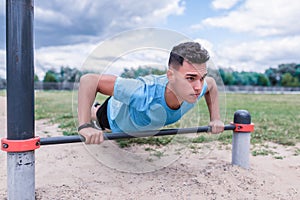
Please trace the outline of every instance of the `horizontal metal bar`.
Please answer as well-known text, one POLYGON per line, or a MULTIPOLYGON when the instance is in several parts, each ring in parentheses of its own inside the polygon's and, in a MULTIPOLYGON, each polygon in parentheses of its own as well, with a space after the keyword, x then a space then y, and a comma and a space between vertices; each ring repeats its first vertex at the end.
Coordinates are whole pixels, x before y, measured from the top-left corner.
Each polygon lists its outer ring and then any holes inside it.
POLYGON ((40 138, 40 145, 48 145, 61 144, 72 143, 76 143, 80 142, 85 141, 85 138, 79 135, 72 135, 70 136, 64 136, 50 137, 40 138))
MULTIPOLYGON (((172 135, 181 134, 194 133, 205 132, 209 132, 211 131, 211 127, 207 126, 202 126, 198 127, 189 128, 171 129, 164 129, 160 130, 144 131, 133 133, 121 133, 123 132, 117 133, 104 133, 104 136, 105 140, 127 139, 132 138, 137 138, 153 136, 161 136, 172 135)), ((40 145, 50 145, 57 144, 74 143, 86 141, 84 137, 80 135, 74 135, 72 136, 64 136, 52 137, 40 138, 40 145)), ((236 126, 233 124, 228 124, 230 125, 225 125, 224 130, 234 130, 236 126)))

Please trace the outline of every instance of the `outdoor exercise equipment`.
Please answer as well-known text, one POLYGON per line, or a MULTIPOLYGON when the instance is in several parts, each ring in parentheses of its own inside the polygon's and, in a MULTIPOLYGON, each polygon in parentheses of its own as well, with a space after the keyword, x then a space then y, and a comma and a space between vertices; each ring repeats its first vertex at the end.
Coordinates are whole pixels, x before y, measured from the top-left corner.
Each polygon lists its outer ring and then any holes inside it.
MULTIPOLYGON (((176 135, 179 134, 196 133, 205 132, 209 132, 211 131, 211 127, 207 126, 203 126, 199 127, 189 128, 167 129, 158 130, 142 131, 134 133, 122 133, 124 132, 116 133, 104 133, 104 139, 107 140, 125 139, 136 138, 146 137, 153 136, 157 137, 158 136, 176 135)), ((40 145, 45 145, 60 144, 69 143, 82 142, 86 140, 80 135, 76 135, 74 136, 50 137, 44 138, 40 138, 40 145)), ((230 125, 225 125, 224 130, 235 130, 237 127, 233 124, 228 124, 230 125)))
MULTIPOLYGON (((35 157, 34 153, 36 149, 44 145, 80 142, 84 139, 79 136, 69 136, 46 138, 35 137, 34 129, 35 125, 34 118, 34 68, 33 35, 33 17, 34 9, 33 0, 6 0, 6 38, 7 92, 7 138, 1 139, 1 149, 7 152, 7 193, 9 200, 18 200, 22 199, 35 200, 35 157)), ((250 135, 255 126, 251 122, 251 116, 246 110, 239 110, 234 115, 234 119, 233 124, 225 125, 225 130, 233 130, 232 164, 240 166, 245 168, 249 168, 250 135)), ((169 129, 157 131, 149 131, 132 134, 119 133, 105 134, 105 139, 110 140, 124 138, 171 135, 200 132, 208 132, 211 128, 207 126, 203 127, 178 129, 169 129)))

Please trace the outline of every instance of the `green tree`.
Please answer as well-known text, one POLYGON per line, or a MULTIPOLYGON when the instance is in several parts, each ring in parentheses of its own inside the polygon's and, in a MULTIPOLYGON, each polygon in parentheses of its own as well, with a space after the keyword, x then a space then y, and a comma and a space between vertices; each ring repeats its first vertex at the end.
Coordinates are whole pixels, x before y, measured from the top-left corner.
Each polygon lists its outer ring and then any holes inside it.
POLYGON ((44 80, 44 82, 73 82, 78 81, 81 76, 85 73, 89 73, 88 72, 84 72, 77 70, 79 69, 67 67, 62 66, 59 72, 57 72, 54 70, 48 70, 45 75, 44 80))
POLYGON ((34 82, 39 82, 39 78, 35 73, 34 76, 34 82))
POLYGON ((47 71, 44 77, 44 78, 43 82, 58 82, 58 80, 55 72, 51 70, 50 70, 48 71, 47 71))
POLYGON ((224 84, 227 85, 233 85, 234 83, 234 78, 232 74, 227 72, 225 74, 225 78, 222 80, 224 80, 224 84))
POLYGON ((257 85, 262 86, 270 86, 270 82, 268 78, 265 74, 258 74, 257 81, 257 85))
POLYGON ((82 72, 75 68, 71 68, 67 66, 67 67, 62 66, 60 69, 60 73, 57 73, 57 75, 60 83, 61 82, 74 82, 78 80, 81 75, 82 77, 83 72, 82 72))
POLYGON ((1 89, 5 88, 7 84, 6 79, 4 79, 0 77, 0 87, 1 89))
POLYGON ((220 68, 222 69, 219 69, 219 73, 225 85, 225 73, 224 69, 220 68))
POLYGON ((234 81, 233 80, 233 85, 244 85, 244 83, 243 78, 239 72, 234 71, 232 74, 234 81))
POLYGON ((234 83, 234 76, 232 74, 232 70, 230 69, 224 69, 220 68, 219 71, 219 73, 223 81, 224 85, 233 85, 234 83))
POLYGON ((267 76, 270 82, 270 85, 275 86, 275 85, 279 85, 280 83, 281 76, 280 75, 275 68, 270 68, 266 70, 264 74, 267 76))
POLYGON ((293 77, 294 75, 295 77, 296 69, 297 64, 293 63, 289 63, 287 64, 280 64, 278 67, 277 71, 282 75, 286 73, 290 73, 293 77))
POLYGON ((258 73, 254 72, 243 72, 245 71, 241 72, 240 74, 242 81, 242 85, 257 85, 257 83, 258 73))
POLYGON ((290 73, 287 73, 283 74, 281 82, 282 87, 283 86, 287 86, 291 87, 300 86, 299 81, 297 77, 293 77, 290 73))
POLYGON ((298 79, 299 81, 300 79, 300 64, 295 66, 297 67, 296 68, 295 75, 298 79))

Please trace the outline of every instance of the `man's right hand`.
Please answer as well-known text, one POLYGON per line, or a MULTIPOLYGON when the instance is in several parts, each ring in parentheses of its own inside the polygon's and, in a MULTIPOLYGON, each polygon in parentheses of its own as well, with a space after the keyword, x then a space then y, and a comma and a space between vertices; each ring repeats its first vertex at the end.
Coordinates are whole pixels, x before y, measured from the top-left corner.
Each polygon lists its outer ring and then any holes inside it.
POLYGON ((79 134, 83 136, 85 139, 85 144, 100 144, 104 141, 103 132, 104 131, 102 131, 94 128, 88 127, 90 128, 85 128, 79 131, 79 134))

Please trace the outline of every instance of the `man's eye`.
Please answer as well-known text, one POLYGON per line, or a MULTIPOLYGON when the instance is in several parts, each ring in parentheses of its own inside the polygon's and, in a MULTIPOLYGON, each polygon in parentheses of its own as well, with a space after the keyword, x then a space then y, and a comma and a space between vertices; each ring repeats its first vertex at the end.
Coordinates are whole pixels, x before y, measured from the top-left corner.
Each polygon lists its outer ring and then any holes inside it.
POLYGON ((193 77, 187 77, 186 79, 190 81, 192 81, 196 79, 193 77))

